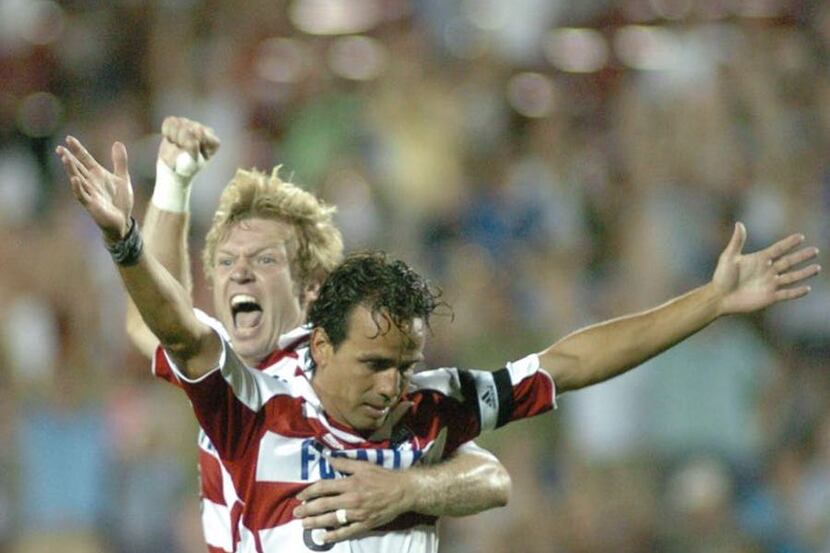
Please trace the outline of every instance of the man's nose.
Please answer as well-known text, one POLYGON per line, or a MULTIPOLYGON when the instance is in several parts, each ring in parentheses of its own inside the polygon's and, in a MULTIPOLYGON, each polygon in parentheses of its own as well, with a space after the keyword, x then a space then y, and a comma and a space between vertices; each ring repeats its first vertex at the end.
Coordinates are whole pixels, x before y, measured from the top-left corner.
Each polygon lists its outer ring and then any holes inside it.
POLYGON ((396 367, 391 367, 376 374, 375 391, 383 397, 385 401, 390 402, 396 399, 400 393, 400 385, 401 379, 399 371, 396 367))
POLYGON ((240 283, 249 282, 247 281, 253 280, 253 273, 247 259, 242 256, 240 256, 235 262, 231 272, 230 277, 233 282, 240 283))

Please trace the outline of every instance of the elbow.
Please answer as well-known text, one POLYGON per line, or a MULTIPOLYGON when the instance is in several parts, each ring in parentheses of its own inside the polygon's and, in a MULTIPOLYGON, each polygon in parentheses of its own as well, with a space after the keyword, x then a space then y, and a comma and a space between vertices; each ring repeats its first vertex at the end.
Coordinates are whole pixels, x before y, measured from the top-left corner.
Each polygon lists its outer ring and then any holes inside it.
POLYGON ((187 378, 194 379, 199 378, 216 367, 222 351, 222 342, 210 327, 206 326, 195 333, 185 332, 179 335, 163 338, 161 342, 164 348, 177 363, 181 371, 187 378))
POLYGON ((127 336, 130 342, 141 354, 150 359, 153 357, 158 341, 139 317, 137 321, 133 317, 128 317, 126 323, 126 330, 127 336))
POLYGON ((578 355, 565 352, 555 346, 539 354, 540 363, 543 370, 548 373, 555 385, 557 396, 569 391, 576 390, 586 386, 586 375, 585 360, 578 355))
POLYGON ((183 361, 187 361, 199 355, 202 351, 207 340, 213 335, 211 330, 207 327, 203 329, 190 329, 183 327, 178 327, 164 332, 160 332, 158 336, 161 345, 176 359, 183 361))
POLYGON ((165 350, 169 352, 175 359, 186 362, 202 354, 206 340, 213 335, 207 332, 204 336, 199 336, 186 333, 177 333, 164 336, 160 336, 160 341, 165 350))
POLYGON ((145 324, 136 310, 129 307, 128 306, 125 324, 125 329, 128 337, 133 344, 138 344, 141 338, 143 331, 147 329, 145 324))
POLYGON ((492 472, 490 480, 493 491, 493 507, 505 507, 509 502, 512 491, 512 479, 506 468, 502 464, 498 464, 492 468, 492 472))

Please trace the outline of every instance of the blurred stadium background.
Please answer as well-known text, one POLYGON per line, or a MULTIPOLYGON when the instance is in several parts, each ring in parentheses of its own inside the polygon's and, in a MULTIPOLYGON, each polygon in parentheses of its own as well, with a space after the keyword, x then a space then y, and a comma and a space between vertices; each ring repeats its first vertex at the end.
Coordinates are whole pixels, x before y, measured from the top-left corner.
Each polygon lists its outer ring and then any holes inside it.
MULTIPOLYGON (((433 277, 454 307, 455 319, 436 321, 429 362, 492 369, 581 325, 657 303, 706 280, 736 218, 747 222, 751 249, 798 229, 823 248, 830 237, 830 4, 820 0, 251 0, 240 2, 213 0, 0 0, 0 407, 0 552, 201 552, 195 465, 195 423, 184 397, 150 377, 148 365, 127 345, 122 323, 124 295, 98 235, 71 197, 52 150, 67 132, 77 135, 105 160, 112 140, 126 141, 140 211, 149 199, 160 123, 167 114, 185 115, 213 126, 223 140, 222 149, 195 185, 192 252, 198 252, 219 192, 237 166, 274 166, 337 205, 348 248, 380 247, 402 256, 433 277)), ((443 521, 445 553, 506 552, 830 553, 830 288, 822 275, 809 299, 772 309, 758 317, 720 321, 691 340, 615 382, 560 398, 559 411, 481 440, 499 456, 515 478, 510 507, 467 519, 443 521)), ((210 304, 197 266, 198 301, 210 304)))

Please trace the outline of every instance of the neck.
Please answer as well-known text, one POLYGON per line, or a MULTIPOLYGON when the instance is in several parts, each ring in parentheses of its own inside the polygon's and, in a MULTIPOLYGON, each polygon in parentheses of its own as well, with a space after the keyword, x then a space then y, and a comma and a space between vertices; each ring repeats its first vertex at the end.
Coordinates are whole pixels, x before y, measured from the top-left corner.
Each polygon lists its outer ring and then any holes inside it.
POLYGON ((257 367, 263 361, 267 358, 267 355, 262 357, 252 357, 250 356, 246 357, 240 356, 246 366, 251 367, 257 367))
POLYGON ((320 372, 315 368, 312 374, 310 383, 314 391, 317 396, 324 411, 329 418, 343 425, 350 426, 347 422, 334 407, 329 394, 326 391, 325 379, 320 377, 320 372))

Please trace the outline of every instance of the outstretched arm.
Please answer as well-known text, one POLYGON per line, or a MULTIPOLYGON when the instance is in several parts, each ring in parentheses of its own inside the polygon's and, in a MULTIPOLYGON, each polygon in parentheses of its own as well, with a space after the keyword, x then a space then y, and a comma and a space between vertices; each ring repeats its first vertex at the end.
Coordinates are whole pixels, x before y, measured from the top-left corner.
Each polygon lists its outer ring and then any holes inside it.
MULTIPOLYGON (((143 238, 146 251, 154 256, 183 287, 190 294, 192 290, 192 281, 187 244, 190 217, 189 200, 192 180, 207 160, 215 154, 220 145, 220 141, 211 128, 185 118, 167 117, 162 124, 162 139, 159 149, 153 197, 147 208, 143 223, 143 238)), ((126 316, 127 333, 135 347, 146 356, 151 358, 158 344, 158 340, 145 324, 133 302, 128 300, 126 316)))
POLYGON ((541 366, 553 377, 558 393, 583 387, 607 380, 640 364, 700 330, 722 315, 757 311, 778 302, 802 297, 811 290, 802 281, 819 273, 820 265, 812 264, 800 269, 794 267, 817 256, 818 248, 800 247, 804 240, 802 235, 794 234, 760 251, 750 254, 742 254, 747 232, 742 223, 737 223, 731 240, 721 255, 712 279, 709 283, 653 309, 601 323, 576 331, 555 343, 539 355, 541 366))
POLYGON ((117 264, 122 281, 146 324, 175 359, 188 377, 197 378, 214 367, 221 351, 221 342, 210 328, 196 318, 188 292, 181 285, 153 256, 135 247, 136 241, 125 241, 129 233, 135 239, 137 230, 132 216, 133 196, 127 165, 127 152, 123 144, 117 142, 112 146, 113 172, 109 172, 99 164, 75 138, 67 137, 66 146, 59 146, 56 151, 63 164, 75 196, 101 230, 108 248, 119 247, 124 250, 125 244, 131 244, 133 255, 128 255, 117 264))
POLYGON ((506 505, 509 498, 511 483, 509 474, 492 454, 472 444, 466 444, 452 458, 436 465, 418 466, 402 471, 385 469, 368 462, 341 458, 328 459, 334 469, 349 476, 345 478, 318 481, 301 492, 297 497, 305 503, 295 509, 294 516, 303 519, 304 528, 333 528, 324 538, 327 543, 351 538, 388 523, 403 513, 410 512, 436 516, 466 516, 492 508, 506 505), (335 513, 339 509, 345 509, 347 524, 340 524, 335 513))

